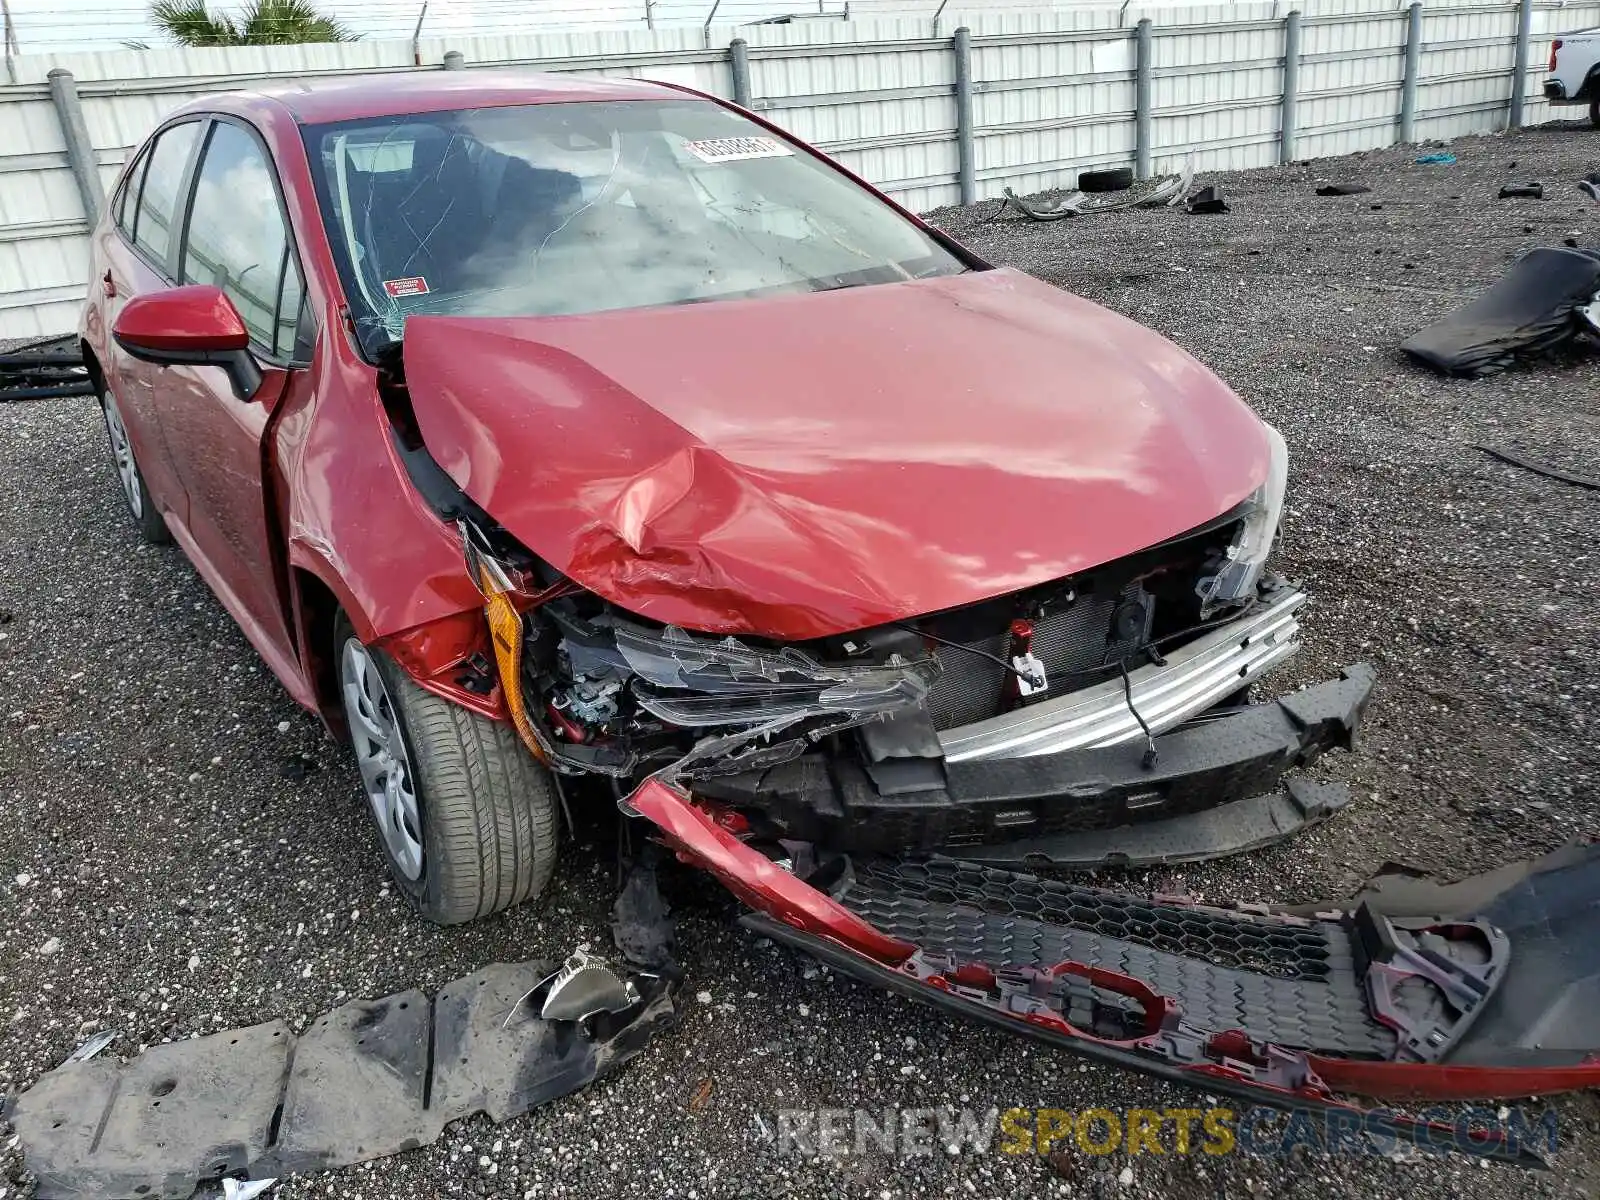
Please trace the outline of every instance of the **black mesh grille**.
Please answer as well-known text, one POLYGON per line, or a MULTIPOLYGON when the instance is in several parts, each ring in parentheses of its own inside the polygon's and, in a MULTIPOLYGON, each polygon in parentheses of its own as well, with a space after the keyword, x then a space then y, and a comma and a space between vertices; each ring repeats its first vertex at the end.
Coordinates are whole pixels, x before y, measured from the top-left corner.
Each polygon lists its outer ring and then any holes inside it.
POLYGON ((1179 1002, 1188 1020, 1207 1030, 1243 1029, 1253 1036, 1286 1045, 1362 1057, 1390 1057, 1396 1036, 1371 1017, 1350 936, 1338 922, 1305 922, 1209 910, 1070 885, 946 860, 898 861, 858 858, 833 895, 876 927, 931 952, 997 967, 1027 965, 1050 966, 1068 959, 1108 968, 1139 979, 1179 1002))
MULTIPOLYGON (((1033 653, 1043 664, 1051 684, 1047 692, 1031 698, 1037 702, 1084 687, 1095 679, 1078 673, 1112 664, 1135 649, 1144 631, 1119 641, 1113 638, 1113 616, 1122 605, 1145 595, 1137 582, 1118 593, 1080 595, 1070 606, 1034 621, 1033 653)), ((930 695, 928 706, 936 729, 951 729, 1004 712, 1008 695, 1008 673, 1000 664, 956 648, 943 648, 938 652, 943 670, 930 695)), ((962 643, 1003 659, 1008 655, 1010 639, 1006 624, 991 635, 962 643)))
POLYGON ((962 904, 992 915, 1030 918, 1049 925, 1068 926, 1093 934, 1205 960, 1214 964, 1287 979, 1324 980, 1330 975, 1330 927, 1309 922, 1228 913, 1190 905, 1166 905, 1132 894, 1082 887, 970 864, 937 860, 886 861, 865 859, 854 863, 858 883, 868 888, 889 888, 931 904, 962 904))

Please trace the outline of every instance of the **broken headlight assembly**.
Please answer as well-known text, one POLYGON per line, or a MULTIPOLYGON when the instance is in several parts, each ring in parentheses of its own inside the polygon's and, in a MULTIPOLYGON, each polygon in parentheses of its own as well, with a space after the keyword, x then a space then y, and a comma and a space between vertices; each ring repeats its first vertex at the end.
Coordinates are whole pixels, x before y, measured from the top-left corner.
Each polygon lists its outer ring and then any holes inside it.
POLYGON ((543 764, 563 774, 596 773, 622 779, 661 769, 684 774, 720 773, 793 758, 824 736, 924 704, 940 671, 939 661, 910 630, 885 630, 844 643, 843 658, 798 647, 703 634, 633 619, 565 580, 538 580, 500 556, 483 532, 464 520, 460 524, 467 566, 482 595, 507 709, 520 738, 543 764))
POLYGON ((1288 450, 1282 435, 1272 426, 1264 425, 1269 447, 1270 460, 1267 478, 1242 505, 1239 530, 1228 548, 1208 564, 1196 587, 1201 603, 1201 618, 1208 618, 1218 609, 1248 601, 1253 598, 1276 537, 1284 505, 1288 468, 1288 450))
POLYGON ((547 651, 541 662, 534 646, 533 687, 548 698, 549 719, 570 752, 586 758, 608 743, 630 747, 631 768, 656 758, 675 770, 717 771, 793 757, 819 738, 923 703, 939 670, 937 658, 900 647, 853 662, 831 662, 793 646, 764 646, 751 641, 646 625, 604 607, 589 613, 576 597, 544 607, 547 651))

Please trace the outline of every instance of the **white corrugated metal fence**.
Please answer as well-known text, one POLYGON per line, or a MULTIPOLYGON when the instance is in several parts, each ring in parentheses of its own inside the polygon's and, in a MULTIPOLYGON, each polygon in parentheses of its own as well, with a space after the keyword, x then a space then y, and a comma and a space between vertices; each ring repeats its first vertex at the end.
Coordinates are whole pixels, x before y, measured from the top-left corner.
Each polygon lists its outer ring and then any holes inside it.
MULTIPOLYGON (((746 42, 752 108, 827 151, 916 211, 961 200, 954 30, 970 28, 973 128, 970 155, 974 199, 1069 185, 1079 169, 1136 161, 1136 25, 1150 20, 1148 158, 1156 173, 1174 170, 1191 152, 1202 171, 1271 165, 1287 147, 1301 160, 1388 145, 1399 139, 1408 9, 1366 0, 1307 0, 1299 5, 1298 88, 1290 137, 1283 128, 1288 6, 1268 3, 1158 7, 1093 5, 1004 12, 952 0, 936 25, 928 16, 423 40, 417 69, 410 41, 22 56, 12 61, 16 82, 0 86, 0 338, 73 329, 87 277, 87 215, 47 76, 54 67, 71 71, 103 191, 109 191, 126 156, 167 112, 195 95, 365 70, 438 70, 447 51, 460 51, 469 70, 508 65, 661 79, 736 98, 731 41, 746 42)), ((1414 138, 1442 138, 1506 128, 1510 114, 1519 3, 1490 3, 1428 3, 1421 12, 1414 138)), ((1532 2, 1524 122, 1548 119, 1541 81, 1552 35, 1600 23, 1600 1, 1562 6, 1532 2)))

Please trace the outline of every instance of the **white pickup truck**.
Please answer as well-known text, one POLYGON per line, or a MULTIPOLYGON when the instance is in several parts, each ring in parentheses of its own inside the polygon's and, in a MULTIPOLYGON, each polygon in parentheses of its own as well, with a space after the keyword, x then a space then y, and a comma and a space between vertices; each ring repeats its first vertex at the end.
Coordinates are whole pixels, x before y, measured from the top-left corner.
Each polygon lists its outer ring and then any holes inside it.
POLYGON ((1588 104, 1591 123, 1600 129, 1600 28, 1562 35, 1553 40, 1544 89, 1546 97, 1553 104, 1588 104))

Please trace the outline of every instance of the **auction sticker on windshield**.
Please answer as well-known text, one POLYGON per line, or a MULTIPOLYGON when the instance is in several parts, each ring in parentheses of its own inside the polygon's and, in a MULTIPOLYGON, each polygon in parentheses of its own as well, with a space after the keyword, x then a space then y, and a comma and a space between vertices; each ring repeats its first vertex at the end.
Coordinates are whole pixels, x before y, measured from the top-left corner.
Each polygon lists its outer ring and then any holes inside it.
POLYGON ((794 154, 793 150, 775 139, 767 137, 731 137, 687 142, 685 148, 702 161, 710 163, 788 156, 794 154))
POLYGON ((408 277, 404 278, 383 281, 384 290, 390 297, 397 298, 426 294, 431 291, 424 277, 408 277))

